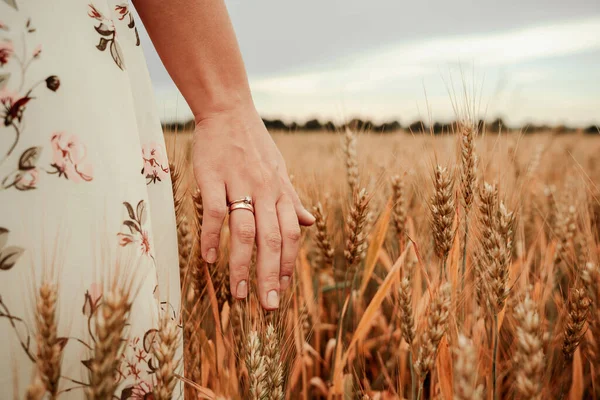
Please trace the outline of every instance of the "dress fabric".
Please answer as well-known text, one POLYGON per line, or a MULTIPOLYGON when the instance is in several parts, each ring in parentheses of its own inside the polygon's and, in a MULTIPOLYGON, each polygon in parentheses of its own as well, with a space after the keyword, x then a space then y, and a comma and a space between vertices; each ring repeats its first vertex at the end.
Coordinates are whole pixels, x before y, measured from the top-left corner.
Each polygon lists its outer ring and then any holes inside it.
POLYGON ((152 354, 152 345, 161 314, 176 319, 179 314, 179 281, 176 228, 168 160, 150 80, 130 4, 108 0, 94 0, 90 3, 79 0, 0 0, 0 399, 22 398, 33 377, 37 355, 36 340, 36 296, 42 281, 57 285, 58 335, 62 353, 61 376, 59 383, 60 398, 85 398, 85 385, 89 380, 89 363, 95 343, 94 318, 105 292, 118 285, 130 287, 132 305, 123 353, 118 369, 118 398, 151 398, 156 362, 152 354))

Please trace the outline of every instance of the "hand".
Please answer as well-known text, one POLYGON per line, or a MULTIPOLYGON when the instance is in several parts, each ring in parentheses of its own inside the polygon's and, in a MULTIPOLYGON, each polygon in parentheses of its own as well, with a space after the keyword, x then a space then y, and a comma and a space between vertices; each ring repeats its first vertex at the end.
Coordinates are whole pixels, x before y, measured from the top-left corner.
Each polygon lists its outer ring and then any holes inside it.
POLYGON ((279 304, 279 292, 287 289, 290 284, 300 243, 300 225, 308 226, 314 224, 314 218, 302 205, 290 181, 283 158, 253 106, 244 106, 235 109, 214 113, 197 121, 194 135, 193 152, 194 173, 202 195, 204 213, 201 240, 201 253, 206 262, 212 263, 216 262, 222 225, 228 210, 227 203, 249 195, 253 200, 255 215, 246 210, 236 210, 230 214, 229 225, 231 233, 230 260, 230 292, 238 299, 247 297, 249 268, 255 239, 258 247, 257 269, 258 293, 261 305, 268 310, 277 309, 279 304))

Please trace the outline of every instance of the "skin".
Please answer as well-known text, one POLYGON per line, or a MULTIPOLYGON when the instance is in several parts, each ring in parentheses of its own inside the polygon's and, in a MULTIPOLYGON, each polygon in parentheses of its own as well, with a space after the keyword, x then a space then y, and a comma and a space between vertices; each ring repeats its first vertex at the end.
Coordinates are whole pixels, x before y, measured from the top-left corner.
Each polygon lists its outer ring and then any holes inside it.
POLYGON ((254 200, 255 214, 245 210, 236 210, 230 214, 231 247, 229 260, 231 293, 241 300, 248 295, 248 276, 254 242, 258 247, 257 268, 258 295, 261 305, 269 311, 279 307, 279 293, 289 287, 300 243, 300 227, 314 224, 314 218, 302 205, 290 181, 284 160, 254 107, 244 65, 234 32, 223 0, 137 0, 134 4, 162 61, 193 112, 196 123, 193 146, 193 167, 195 176, 203 198, 204 212, 201 241, 202 256, 209 264, 217 261, 221 227, 228 212, 227 203, 249 195, 254 200))

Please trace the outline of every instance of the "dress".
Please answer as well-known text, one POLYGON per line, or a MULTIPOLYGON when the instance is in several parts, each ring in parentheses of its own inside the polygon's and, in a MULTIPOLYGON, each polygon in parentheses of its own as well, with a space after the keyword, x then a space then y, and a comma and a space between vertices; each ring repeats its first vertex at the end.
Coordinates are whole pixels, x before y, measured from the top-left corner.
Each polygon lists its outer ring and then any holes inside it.
POLYGON ((31 381, 37 355, 35 314, 36 294, 42 281, 57 285, 58 338, 62 352, 60 398, 85 398, 82 385, 89 381, 89 361, 95 340, 92 320, 104 293, 115 285, 130 285, 132 305, 124 353, 118 368, 119 387, 116 396, 120 398, 146 398, 154 385, 152 343, 160 314, 177 320, 180 300, 176 227, 168 159, 150 80, 130 5, 110 0, 0 0, 0 392, 0 399, 22 398, 31 381))

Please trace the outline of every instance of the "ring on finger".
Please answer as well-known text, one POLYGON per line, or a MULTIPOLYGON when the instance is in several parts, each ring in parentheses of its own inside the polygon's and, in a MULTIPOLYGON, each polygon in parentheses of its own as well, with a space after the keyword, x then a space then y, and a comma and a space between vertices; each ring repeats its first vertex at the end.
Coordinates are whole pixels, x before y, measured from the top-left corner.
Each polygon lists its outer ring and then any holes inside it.
POLYGON ((241 202, 237 202, 235 203, 231 203, 229 206, 229 213, 230 213, 236 210, 241 209, 247 210, 254 214, 255 210, 254 211, 254 207, 251 203, 241 202))

